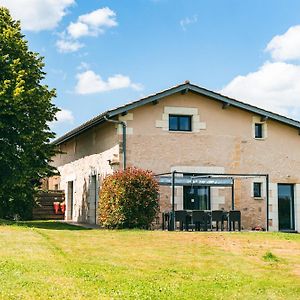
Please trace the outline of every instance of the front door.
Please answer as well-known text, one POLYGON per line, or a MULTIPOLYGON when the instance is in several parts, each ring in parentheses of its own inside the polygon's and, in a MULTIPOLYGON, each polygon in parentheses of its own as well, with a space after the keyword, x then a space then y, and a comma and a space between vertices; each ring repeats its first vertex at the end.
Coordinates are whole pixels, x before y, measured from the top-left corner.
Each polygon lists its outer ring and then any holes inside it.
POLYGON ((279 230, 294 230, 295 226, 294 225, 294 186, 291 184, 278 184, 278 212, 279 226, 279 230))
POLYGON ((184 189, 184 198, 183 209, 190 210, 209 210, 210 208, 210 188, 206 186, 197 187, 185 186, 184 189))

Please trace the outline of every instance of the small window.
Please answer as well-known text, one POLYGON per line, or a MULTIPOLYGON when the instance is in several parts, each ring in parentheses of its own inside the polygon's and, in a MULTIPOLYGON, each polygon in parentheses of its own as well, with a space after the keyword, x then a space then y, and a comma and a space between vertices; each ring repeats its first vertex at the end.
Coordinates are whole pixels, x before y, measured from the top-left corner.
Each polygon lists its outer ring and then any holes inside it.
POLYGON ((261 198, 262 196, 262 183, 256 182, 253 185, 253 194, 255 198, 261 198))
POLYGON ((255 123, 255 138, 263 138, 263 124, 261 123, 255 123))
POLYGON ((172 131, 191 131, 191 116, 181 115, 169 115, 169 130, 172 131))

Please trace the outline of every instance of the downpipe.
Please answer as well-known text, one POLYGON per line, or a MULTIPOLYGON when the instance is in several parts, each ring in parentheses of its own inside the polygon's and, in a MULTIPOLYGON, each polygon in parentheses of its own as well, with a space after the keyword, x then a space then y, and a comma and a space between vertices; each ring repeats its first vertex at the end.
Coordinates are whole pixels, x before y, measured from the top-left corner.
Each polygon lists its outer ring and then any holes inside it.
POLYGON ((122 146, 123 164, 123 170, 127 169, 126 168, 126 126, 127 126, 125 122, 123 121, 121 121, 110 119, 105 115, 104 118, 106 121, 120 125, 122 125, 122 146))

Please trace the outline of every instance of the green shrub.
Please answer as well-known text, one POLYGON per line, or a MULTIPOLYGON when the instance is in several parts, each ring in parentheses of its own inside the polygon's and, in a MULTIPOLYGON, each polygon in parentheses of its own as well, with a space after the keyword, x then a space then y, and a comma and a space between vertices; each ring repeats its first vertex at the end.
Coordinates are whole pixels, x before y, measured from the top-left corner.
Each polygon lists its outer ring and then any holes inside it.
POLYGON ((134 168, 128 168, 123 171, 117 171, 111 175, 107 176, 104 180, 102 185, 99 202, 99 223, 106 228, 142 228, 147 229, 154 220, 158 212, 159 207, 158 200, 159 190, 157 181, 155 180, 151 171, 134 168))
POLYGON ((271 262, 275 262, 279 261, 278 257, 271 252, 270 251, 266 252, 263 256, 263 260, 271 262))

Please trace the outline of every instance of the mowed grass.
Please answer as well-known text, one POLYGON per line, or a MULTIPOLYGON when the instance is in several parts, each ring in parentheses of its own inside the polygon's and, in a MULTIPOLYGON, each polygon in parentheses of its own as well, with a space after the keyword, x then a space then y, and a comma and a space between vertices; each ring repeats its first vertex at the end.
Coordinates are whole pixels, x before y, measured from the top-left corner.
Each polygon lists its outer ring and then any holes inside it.
POLYGON ((73 226, 54 222, 29 222, 9 223, 0 221, 0 299, 294 299, 300 299, 300 235, 293 234, 249 232, 235 233, 216 233, 174 232, 127 230, 116 231, 100 230, 88 230, 73 226))

